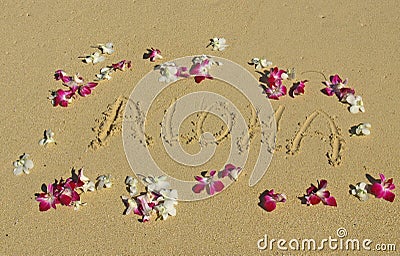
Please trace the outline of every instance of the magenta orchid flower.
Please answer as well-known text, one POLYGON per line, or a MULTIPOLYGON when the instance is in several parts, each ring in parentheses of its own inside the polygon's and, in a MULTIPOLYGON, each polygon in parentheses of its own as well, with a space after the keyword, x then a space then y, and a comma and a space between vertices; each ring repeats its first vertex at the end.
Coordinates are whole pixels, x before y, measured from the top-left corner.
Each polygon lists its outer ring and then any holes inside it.
POLYGON ((270 87, 274 87, 279 86, 282 84, 282 80, 284 80, 288 78, 288 76, 285 70, 278 69, 278 67, 273 67, 275 68, 271 68, 267 78, 267 82, 269 86, 270 87))
POLYGON ((286 95, 287 93, 287 89, 281 82, 279 85, 271 86, 263 86, 264 88, 265 93, 266 93, 268 98, 271 99, 279 100, 280 97, 286 95))
POLYGON ((223 178, 227 176, 228 176, 235 181, 237 181, 239 175, 242 170, 242 168, 241 167, 237 167, 232 164, 227 164, 224 169, 221 173, 221 177, 223 178))
POLYGON ((307 80, 302 80, 304 81, 300 81, 299 84, 298 82, 293 91, 293 95, 297 95, 304 94, 305 83, 309 81, 307 80))
POLYGON ((330 81, 325 81, 324 83, 327 87, 323 89, 323 91, 326 95, 331 96, 336 95, 339 99, 341 101, 346 99, 347 95, 351 94, 355 95, 355 90, 346 86, 348 82, 347 78, 343 81, 337 73, 336 75, 330 76, 330 81))
POLYGON ((395 189, 395 185, 393 183, 393 178, 386 180, 386 178, 383 174, 379 174, 380 178, 380 182, 376 182, 372 184, 371 190, 371 194, 375 195, 376 198, 382 198, 390 202, 393 202, 395 198, 395 194, 390 191, 395 189))
POLYGON ((148 51, 148 53, 145 53, 143 56, 144 59, 148 59, 152 62, 154 62, 158 59, 162 59, 163 57, 161 55, 161 51, 158 49, 150 48, 152 49, 147 49, 148 51))
POLYGON ((73 97, 74 97, 77 90, 78 90, 78 86, 74 86, 76 87, 73 87, 68 90, 64 90, 60 89, 55 92, 53 92, 49 99, 51 99, 52 103, 53 106, 57 106, 59 105, 63 107, 67 107, 70 102, 71 104, 73 97))
POLYGON ((215 169, 210 171, 210 176, 200 177, 202 176, 195 176, 195 179, 200 183, 195 185, 192 189, 194 193, 199 193, 205 189, 209 195, 213 195, 217 192, 223 191, 224 185, 222 182, 218 180, 214 180, 214 177, 216 173, 215 169))
POLYGON ((125 71, 126 69, 130 69, 131 67, 131 61, 123 60, 115 64, 112 64, 112 67, 114 71, 118 70, 125 71))
POLYGON ((331 206, 337 206, 336 199, 332 196, 331 196, 329 191, 326 189, 327 185, 327 181, 325 180, 321 180, 318 185, 318 188, 312 184, 311 185, 307 190, 307 193, 304 198, 305 198, 307 206, 308 205, 315 205, 321 202, 326 205, 331 206))
POLYGON ((213 78, 209 73, 209 69, 214 65, 218 65, 218 66, 222 65, 222 63, 214 61, 211 57, 205 55, 201 55, 192 59, 193 64, 189 72, 191 74, 189 75, 194 75, 195 81, 197 83, 199 83, 206 79, 213 79, 213 78))
POLYGON ((85 97, 88 95, 90 95, 92 91, 92 90, 99 84, 94 82, 90 82, 86 84, 87 85, 80 86, 78 92, 80 96, 85 97))
POLYGON ((39 202, 39 210, 42 211, 46 211, 52 208, 56 209, 56 204, 60 203, 58 199, 55 195, 55 186, 52 184, 48 184, 46 191, 41 193, 37 195, 36 200, 37 201, 39 202))
POLYGON ((266 191, 261 199, 261 207, 267 211, 268 212, 269 212, 273 211, 276 207, 276 203, 279 202, 286 202, 286 195, 284 194, 274 193, 274 192, 273 188, 272 190, 266 191))
POLYGON ((66 84, 74 79, 72 78, 74 77, 69 76, 62 70, 58 70, 56 71, 54 76, 56 80, 60 80, 64 83, 66 84))
POLYGON ((62 179, 58 185, 56 186, 58 199, 59 201, 62 205, 71 206, 74 201, 79 201, 80 199, 80 195, 75 191, 76 185, 76 183, 70 178, 63 182, 62 179))
POLYGON ((145 222, 150 220, 151 214, 153 211, 153 207, 157 205, 157 201, 152 201, 155 199, 154 194, 150 193, 145 194, 137 197, 136 200, 136 207, 133 208, 134 213, 140 216, 142 216, 142 221, 145 222))

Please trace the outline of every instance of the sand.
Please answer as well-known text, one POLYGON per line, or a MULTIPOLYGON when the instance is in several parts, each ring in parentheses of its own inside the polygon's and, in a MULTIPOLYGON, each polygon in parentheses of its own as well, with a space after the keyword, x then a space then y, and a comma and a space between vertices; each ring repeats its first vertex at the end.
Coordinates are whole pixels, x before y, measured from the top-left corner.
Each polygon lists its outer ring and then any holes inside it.
MULTIPOLYGON (((0 44, 2 48, 0 80, 2 110, 0 117, 2 130, 0 248, 0 255, 259 255, 382 255, 374 249, 376 244, 400 244, 398 229, 400 204, 398 198, 392 203, 371 196, 367 202, 361 202, 349 193, 349 185, 367 181, 366 174, 378 179, 379 172, 399 183, 398 130, 400 102, 397 98, 400 39, 398 1, 333 1, 329 2, 313 1, 190 1, 120 1, 113 3, 94 1, 29 1, 22 3, 6 1, 2 4, 0 44), (134 175, 125 156, 121 133, 122 111, 131 92, 140 79, 153 69, 154 63, 141 57, 150 46, 160 49, 165 61, 187 56, 208 54, 228 59, 241 65, 259 79, 260 75, 247 63, 251 58, 264 56, 281 68, 296 68, 298 80, 308 79, 305 94, 295 98, 285 96, 278 101, 270 100, 278 122, 277 147, 270 165, 262 179, 252 188, 247 184, 258 155, 260 132, 254 132, 249 158, 238 181, 221 193, 209 199, 192 202, 180 202, 177 206, 177 216, 161 221, 139 222, 136 215, 122 215, 125 208, 119 196, 128 195, 123 181, 127 175, 134 175), (116 52, 106 58, 105 65, 124 59, 132 60, 133 70, 114 74, 112 80, 99 84, 91 96, 75 100, 68 108, 53 107, 48 99, 50 92, 63 86, 53 78, 54 70, 62 69, 71 74, 79 72, 89 80, 104 64, 84 64, 78 57, 94 52, 90 46, 113 41, 116 52), (40 213, 35 197, 42 185, 70 175, 72 169, 83 168, 90 179, 109 172, 113 178, 113 187, 81 196, 87 204, 77 212, 66 206, 40 213), (257 243, 267 235, 268 240, 314 239, 318 241, 337 237, 338 228, 345 228, 348 234, 344 239, 372 240, 371 251, 351 251, 325 248, 319 251, 280 249, 275 242, 272 249, 259 250, 257 243), (346 105, 321 93, 323 76, 317 72, 349 78, 349 83, 364 100, 366 113, 350 114, 346 105), (338 207, 331 207, 322 205, 306 206, 299 200, 308 186, 320 179, 328 179, 328 189, 337 201, 338 207), (279 203, 275 211, 267 212, 258 206, 260 194, 269 188, 287 195, 287 203, 279 203), (23 153, 29 153, 35 164, 29 175, 14 176, 12 163, 23 153), (372 123, 371 136, 351 137, 349 128, 362 122, 372 123), (228 45, 225 51, 216 52, 206 47, 212 37, 225 37, 228 45), (54 130, 57 145, 38 146, 45 129, 54 130)), ((172 174, 190 180, 204 170, 221 169, 229 153, 230 135, 222 136, 214 157, 203 166, 192 168, 174 163, 162 150, 160 126, 164 112, 176 98, 193 91, 206 90, 223 94, 239 107, 247 121, 251 120, 252 112, 240 94, 222 82, 208 80, 196 85, 193 80, 174 83, 175 88, 166 92, 150 113, 146 134, 147 144, 159 165, 172 174)), ((187 152, 196 153, 199 149, 196 127, 201 114, 193 114, 183 123, 178 137, 187 152)), ((214 116, 204 118, 202 129, 218 135, 224 134, 225 125, 214 116)))

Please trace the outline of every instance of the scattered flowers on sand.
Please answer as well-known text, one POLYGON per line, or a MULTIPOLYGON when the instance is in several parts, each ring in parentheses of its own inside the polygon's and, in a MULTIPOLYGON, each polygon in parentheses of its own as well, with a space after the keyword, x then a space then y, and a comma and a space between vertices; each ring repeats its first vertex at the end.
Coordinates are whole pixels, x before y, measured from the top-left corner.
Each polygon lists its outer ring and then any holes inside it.
POLYGON ((39 145, 45 146, 50 143, 56 143, 56 142, 54 138, 54 131, 53 133, 51 129, 50 129, 48 129, 44 131, 44 138, 39 141, 39 145))
POLYGON ((371 134, 370 129, 372 127, 370 123, 362 123, 358 125, 355 130, 355 135, 361 136, 364 135, 366 136, 371 134))
POLYGON ((83 169, 80 169, 77 176, 74 172, 72 176, 64 181, 61 177, 60 181, 55 180, 55 182, 47 185, 42 185, 42 192, 35 195, 36 199, 39 203, 39 211, 46 211, 52 208, 56 209, 57 204, 65 206, 74 207, 75 210, 77 210, 86 203, 81 202, 81 194, 90 191, 94 191, 94 183, 90 179, 83 175, 83 169))
POLYGON ((260 204, 262 208, 266 210, 268 212, 275 210, 277 201, 278 202, 286 202, 286 196, 285 194, 275 193, 274 192, 273 188, 272 190, 268 190, 263 193, 260 204))
POLYGON ((361 201, 366 201, 368 199, 368 195, 367 184, 363 182, 359 182, 351 191, 351 194, 355 196, 361 201))
POLYGON ((327 181, 325 180, 320 180, 318 183, 318 187, 317 187, 312 184, 311 185, 306 191, 306 195, 304 197, 305 200, 307 205, 315 205, 320 203, 321 202, 326 205, 331 206, 337 206, 336 199, 332 196, 331 196, 329 191, 326 189, 327 185, 327 181))
POLYGON ((211 46, 213 51, 221 51, 225 50, 225 48, 229 45, 226 45, 226 39, 224 38, 219 38, 215 37, 215 38, 210 39, 210 42, 207 47, 211 46))
MULTIPOLYGON (((142 217, 141 221, 146 222, 150 220, 152 215, 156 215, 156 219, 166 220, 170 216, 175 216, 176 212, 175 205, 177 205, 178 194, 177 190, 169 189, 170 184, 169 183, 166 176, 162 176, 156 177, 150 176, 143 179, 144 183, 147 184, 146 188, 146 192, 139 194, 141 195, 128 197, 124 196, 121 197, 126 207, 124 214, 127 215, 133 211, 133 213, 142 217)), ((133 178, 128 176, 125 182, 131 184, 136 184, 137 180, 133 178)))
POLYGON ((203 191, 204 190, 206 190, 207 194, 211 195, 215 195, 214 194, 222 191, 224 187, 224 184, 219 180, 215 180, 215 174, 218 173, 214 170, 211 170, 209 176, 203 175, 205 176, 195 176, 196 181, 198 181, 198 185, 197 183, 192 189, 194 193, 199 193, 203 191))
POLYGON ((30 173, 30 171, 34 166, 34 164, 32 160, 28 159, 29 158, 29 154, 24 153, 24 154, 20 156, 20 159, 14 162, 13 163, 14 167, 15 167, 13 171, 14 175, 19 175, 23 173, 28 174, 30 173))
POLYGON ((375 195, 376 198, 382 198, 387 201, 392 202, 393 202, 395 198, 395 194, 391 191, 395 189, 395 185, 393 183, 393 178, 387 179, 386 178, 383 174, 379 174, 380 178, 380 181, 378 182, 373 183, 371 187, 371 194, 375 195))
POLYGON ((252 58, 252 60, 250 62, 251 65, 254 65, 257 70, 264 68, 265 68, 272 65, 272 62, 264 58, 252 58))
POLYGON ((151 48, 152 49, 147 49, 148 52, 143 55, 143 59, 148 59, 152 62, 154 62, 159 59, 162 59, 163 58, 161 54, 161 51, 159 49, 151 48))

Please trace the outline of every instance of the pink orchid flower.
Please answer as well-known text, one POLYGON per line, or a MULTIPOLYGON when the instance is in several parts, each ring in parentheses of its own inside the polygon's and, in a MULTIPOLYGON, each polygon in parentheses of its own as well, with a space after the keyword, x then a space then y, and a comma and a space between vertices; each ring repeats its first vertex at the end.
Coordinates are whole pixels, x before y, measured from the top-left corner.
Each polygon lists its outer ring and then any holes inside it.
POLYGON ((224 185, 221 181, 217 180, 215 182, 214 177, 216 173, 215 169, 210 171, 210 176, 200 177, 202 176, 195 176, 195 179, 200 183, 195 185, 192 189, 194 193, 199 193, 205 189, 209 195, 213 195, 217 192, 223 191, 224 185))
POLYGON ((267 78, 267 82, 270 88, 273 87, 279 86, 282 84, 282 80, 289 78, 285 70, 278 69, 278 67, 273 67, 275 68, 271 68, 267 78))
POLYGON ((80 195, 75 191, 76 185, 76 183, 70 178, 65 181, 66 182, 60 181, 60 182, 56 187, 58 193, 55 194, 58 196, 58 199, 62 205, 71 206, 73 202, 81 200, 80 199, 80 195))
POLYGON ((209 73, 208 67, 210 66, 208 58, 200 63, 197 63, 192 66, 189 72, 191 75, 195 75, 195 82, 198 83, 199 83, 207 78, 208 79, 213 79, 213 78, 209 73))
POLYGON ((112 64, 112 67, 114 71, 117 70, 125 71, 126 69, 130 69, 131 67, 131 61, 123 60, 115 64, 112 64))
POLYGON ((393 183, 393 178, 386 180, 386 178, 383 174, 379 174, 380 178, 380 182, 376 182, 372 184, 371 190, 371 194, 375 195, 376 198, 382 198, 390 202, 393 202, 395 198, 395 194, 390 191, 395 189, 395 185, 393 183))
POLYGON ((224 169, 221 173, 221 177, 223 178, 227 176, 228 176, 232 179, 236 181, 237 180, 239 175, 242 170, 242 168, 241 167, 237 167, 232 164, 227 164, 224 169))
POLYGON ((262 85, 266 94, 269 99, 279 100, 280 97, 286 95, 287 91, 287 89, 281 82, 279 85, 269 86, 271 85, 266 86, 262 85))
POLYGON ((143 56, 144 59, 148 59, 152 62, 154 62, 158 59, 162 59, 161 52, 159 49, 150 48, 152 49, 147 49, 148 51, 148 53, 145 53, 143 56))
POLYGON ((88 95, 90 95, 92 91, 92 90, 99 84, 94 82, 90 82, 85 85, 79 87, 79 91, 78 92, 80 96, 85 97, 88 95))
POLYGON ((152 193, 148 193, 137 197, 136 200, 137 205, 136 206, 133 210, 136 215, 142 216, 142 221, 145 222, 149 221, 154 207, 155 206, 157 205, 157 201, 153 199, 155 199, 155 195, 152 193))
POLYGON ((298 82, 293 91, 293 95, 297 95, 304 94, 305 83, 309 81, 307 80, 302 80, 304 81, 300 81, 299 84, 298 82))
POLYGON ((67 76, 67 74, 62 70, 57 70, 56 72, 55 70, 55 75, 54 75, 56 80, 60 80, 64 83, 67 83, 73 80, 73 77, 69 76, 67 76))
POLYGON ((53 106, 57 106, 59 105, 63 107, 67 107, 70 102, 71 104, 73 97, 74 97, 77 90, 78 90, 78 86, 74 86, 76 87, 73 87, 68 90, 64 90, 60 89, 55 92, 53 92, 52 96, 48 97, 52 100, 52 104, 53 106))
POLYGON ((261 204, 262 208, 269 212, 273 211, 276 207, 276 203, 279 202, 286 202, 286 195, 284 194, 274 193, 274 192, 273 188, 272 190, 266 191, 261 199, 261 204))
POLYGON ((327 87, 323 89, 323 92, 329 96, 332 96, 336 94, 336 95, 339 99, 341 101, 346 98, 347 94, 355 94, 355 90, 345 86, 349 83, 347 78, 343 81, 337 73, 336 75, 330 76, 330 81, 325 81, 324 83, 327 87))
POLYGON ((39 210, 42 211, 46 211, 50 209, 51 207, 55 209, 56 209, 56 204, 60 203, 58 199, 54 194, 55 186, 52 184, 48 184, 46 191, 37 195, 36 200, 37 201, 39 202, 39 210))
POLYGON ((307 205, 315 205, 321 202, 326 205, 331 206, 338 206, 334 197, 330 195, 330 191, 326 190, 327 185, 327 181, 325 180, 321 180, 318 185, 318 188, 312 184, 311 185, 307 190, 307 195, 305 195, 305 197, 307 205))

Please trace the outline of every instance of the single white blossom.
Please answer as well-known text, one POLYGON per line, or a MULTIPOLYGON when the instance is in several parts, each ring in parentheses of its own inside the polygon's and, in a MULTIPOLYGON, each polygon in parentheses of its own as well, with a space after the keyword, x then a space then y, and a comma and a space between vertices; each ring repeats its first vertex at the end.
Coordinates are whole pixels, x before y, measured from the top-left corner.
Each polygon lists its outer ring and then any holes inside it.
POLYGON ((354 114, 360 112, 365 112, 364 103, 363 105, 362 97, 360 96, 355 96, 352 94, 348 94, 346 98, 346 101, 351 105, 350 110, 350 112, 354 114))
POLYGON ((370 131, 369 129, 371 128, 371 124, 369 123, 361 123, 363 124, 358 125, 355 132, 356 132, 356 135, 370 135, 370 131))
POLYGON ((98 44, 98 48, 102 51, 103 54, 110 54, 114 53, 115 50, 113 48, 113 43, 111 42, 109 42, 105 44, 98 44))
POLYGON ((128 187, 128 190, 131 196, 135 196, 138 192, 137 188, 136 186, 138 181, 134 178, 130 176, 127 176, 125 182, 125 183, 128 187))
POLYGON ((167 181, 167 176, 161 175, 163 176, 155 177, 154 177, 150 175, 150 176, 144 178, 143 180, 146 184, 148 192, 154 192, 159 194, 161 190, 168 189, 170 185, 171 184, 167 181))
POLYGON ((219 38, 215 37, 215 38, 210 39, 210 42, 208 46, 212 46, 212 50, 216 51, 222 51, 227 47, 225 38, 219 38))
POLYGON ((88 204, 86 202, 82 203, 81 201, 74 201, 73 200, 72 205, 76 211, 80 209, 81 206, 84 206, 88 204))
POLYGON ((87 63, 91 63, 96 64, 105 60, 105 57, 100 54, 100 52, 96 52, 91 55, 85 57, 84 61, 87 63))
POLYGON ((351 194, 355 196, 361 201, 366 201, 368 199, 367 184, 363 182, 361 182, 357 184, 355 188, 351 190, 351 194))
POLYGON ((29 158, 29 154, 24 153, 22 156, 19 157, 21 158, 13 163, 14 167, 15 167, 13 171, 14 175, 19 175, 23 173, 28 174, 30 173, 30 168, 31 170, 34 166, 34 164, 32 160, 28 159, 29 158))
POLYGON ((111 174, 106 174, 108 175, 103 175, 99 176, 96 180, 97 180, 96 189, 99 190, 103 188, 110 188, 112 185, 111 178, 111 174))
POLYGON ((49 143, 54 143, 56 142, 54 138, 54 132, 51 131, 51 129, 46 129, 48 130, 45 130, 44 134, 44 138, 39 141, 39 145, 44 145, 44 146, 48 144, 49 143))
POLYGON ((256 69, 259 69, 264 68, 268 66, 272 65, 272 62, 267 60, 268 59, 263 58, 259 59, 261 58, 253 58, 250 63, 254 65, 256 69))
POLYGON ((112 78, 111 75, 111 74, 113 71, 112 67, 105 67, 101 69, 99 74, 96 74, 97 80, 110 80, 112 78))

